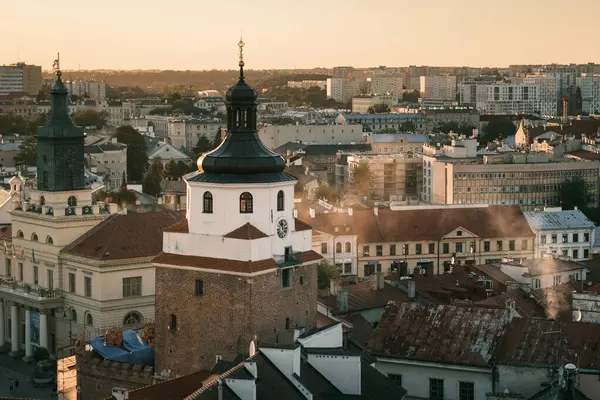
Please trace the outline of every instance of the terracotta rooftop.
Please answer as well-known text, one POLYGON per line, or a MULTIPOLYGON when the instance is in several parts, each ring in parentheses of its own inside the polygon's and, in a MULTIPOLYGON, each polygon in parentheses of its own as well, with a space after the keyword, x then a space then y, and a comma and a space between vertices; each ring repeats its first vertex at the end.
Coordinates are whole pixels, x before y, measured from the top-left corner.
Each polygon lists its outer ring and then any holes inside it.
POLYGON ((394 211, 389 209, 379 209, 377 217, 372 210, 354 210, 353 215, 345 213, 329 213, 319 214, 309 220, 314 229, 332 234, 353 234, 358 235, 358 241, 362 243, 433 240, 438 240, 460 227, 481 238, 524 237, 533 237, 534 235, 521 211, 518 206, 502 206, 456 208, 438 208, 394 211))
MULTIPOLYGON (((277 264, 273 258, 257 261, 244 261, 196 256, 189 256, 160 252, 152 261, 158 264, 163 264, 177 266, 183 266, 197 268, 201 268, 242 273, 253 273, 278 267, 277 264)), ((323 257, 312 250, 299 253, 297 256, 301 263, 319 260, 323 257)))
POLYGON ((187 186, 185 181, 181 180, 166 180, 163 184, 163 188, 160 193, 174 193, 185 194, 187 189, 187 186))
POLYGON ((372 324, 367 321, 361 314, 354 314, 356 315, 347 316, 343 319, 349 322, 353 325, 350 335, 349 340, 353 342, 358 348, 362 349, 366 349, 371 336, 374 332, 374 328, 372 324))
POLYGON ((474 303, 479 306, 505 308, 507 301, 511 300, 515 302, 515 309, 520 316, 524 318, 545 318, 546 314, 543 307, 537 304, 537 300, 529 298, 529 295, 519 288, 507 287, 507 291, 502 293, 474 303))
POLYGON ((586 265, 573 261, 567 261, 554 258, 537 258, 535 259, 524 259, 518 264, 512 264, 510 265, 523 267, 523 276, 537 276, 549 274, 554 274, 558 272, 567 272, 586 268, 586 265))
POLYGON ((581 368, 588 368, 600 370, 600 343, 598 339, 600 335, 600 325, 596 324, 577 322, 564 322, 542 319, 533 319, 515 318, 509 323, 500 345, 495 348, 493 355, 494 361, 503 364, 508 364, 538 366, 556 366, 563 363, 576 363, 581 368))
POLYGON ((268 235, 264 233, 250 223, 247 223, 223 236, 226 238, 246 240, 251 240, 263 238, 268 237, 268 235))
POLYGON ((572 302, 573 292, 577 292, 578 287, 582 285, 577 285, 572 281, 567 282, 551 287, 532 290, 531 294, 536 302, 544 309, 546 318, 555 319, 557 318, 563 321, 572 320, 572 302))
POLYGON ((349 313, 376 308, 383 307, 390 301, 408 301, 408 297, 407 293, 386 283, 383 289, 379 290, 375 290, 369 281, 343 286, 341 290, 348 290, 348 307, 347 311, 339 311, 337 296, 332 295, 324 296, 319 296, 319 301, 331 309, 334 314, 337 313, 342 314, 349 313))
POLYGON ((301 231, 308 230, 312 230, 312 226, 302 221, 297 218, 295 218, 295 231, 301 231))
POLYGON ((182 233, 189 233, 189 228, 187 219, 182 219, 182 220, 174 224, 169 226, 163 230, 163 232, 182 233))
POLYGON ((8 225, 4 225, 0 226, 0 240, 10 242, 12 241, 12 224, 6 224, 8 225))
POLYGON ((128 398, 130 400, 162 400, 164 399, 181 400, 185 398, 197 390, 202 386, 202 382, 209 378, 210 373, 206 371, 202 371, 171 379, 152 385, 136 389, 130 390, 128 398))
POLYGON ((151 212, 125 215, 115 214, 110 216, 73 242, 62 249, 61 253, 103 261, 147 257, 153 257, 161 252, 163 239, 161 230, 186 217, 184 212, 151 212))
POLYGON ((394 303, 387 307, 368 344, 368 349, 373 355, 425 361, 451 363, 483 366, 487 365, 498 343, 498 339, 504 332, 509 320, 504 310, 496 309, 462 307, 438 305, 424 305, 416 303, 394 303))

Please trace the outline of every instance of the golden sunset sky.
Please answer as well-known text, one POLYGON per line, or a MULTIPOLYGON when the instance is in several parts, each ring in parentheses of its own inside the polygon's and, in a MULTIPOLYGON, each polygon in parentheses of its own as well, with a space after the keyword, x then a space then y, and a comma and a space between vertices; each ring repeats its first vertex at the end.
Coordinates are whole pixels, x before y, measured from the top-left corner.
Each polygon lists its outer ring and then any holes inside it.
POLYGON ((0 64, 9 64, 20 60, 50 69, 57 52, 61 52, 61 66, 65 69, 235 69, 237 62, 237 44, 241 30, 246 44, 245 57, 247 67, 252 69, 332 67, 338 65, 350 65, 360 67, 384 65, 391 66, 424 65, 455 66, 507 66, 511 64, 572 63, 600 62, 600 23, 600 0, 409 0, 304 0, 300 1, 280 0, 176 0, 168 1, 146 0, 60 0, 23 0, 3 2, 0 12, 0 64))

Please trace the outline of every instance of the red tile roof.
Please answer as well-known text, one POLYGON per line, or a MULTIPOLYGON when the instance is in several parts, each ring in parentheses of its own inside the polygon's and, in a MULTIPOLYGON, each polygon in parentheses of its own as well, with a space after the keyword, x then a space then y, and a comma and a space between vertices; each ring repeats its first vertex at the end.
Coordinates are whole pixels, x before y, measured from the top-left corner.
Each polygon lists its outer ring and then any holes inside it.
POLYGON ((162 249, 162 230, 185 217, 185 213, 179 212, 153 212, 126 215, 118 214, 113 214, 63 249, 62 253, 103 261, 134 258, 151 257, 160 253, 162 249))
POLYGON ((11 242, 12 240, 12 224, 7 224, 9 225, 4 225, 0 226, 0 240, 11 242))
POLYGON ((251 240, 263 238, 268 237, 268 235, 264 233, 250 223, 247 223, 223 236, 227 238, 246 240, 251 240))
MULTIPOLYGON (((160 252, 152 261, 157 264, 163 264, 168 265, 210 269, 241 273, 253 273, 278 267, 274 259, 268 259, 257 261, 244 261, 196 256, 189 256, 160 252)), ((304 263, 319 260, 323 257, 312 250, 310 251, 302 252, 297 255, 300 262, 304 263)))
POLYGON ((155 384, 140 388, 128 391, 128 400, 161 400, 165 399, 180 400, 185 398, 197 390, 202 387, 203 381, 210 377, 210 373, 206 371, 200 371, 155 384))
POLYGON ((500 344, 494 351, 493 358, 496 362, 503 364, 529 365, 540 366, 556 366, 560 364, 569 362, 578 364, 578 368, 587 368, 600 369, 600 343, 598 339, 600 335, 600 324, 576 322, 564 322, 541 319, 534 319, 514 318, 508 326, 500 344), (560 359, 556 356, 560 353, 560 359))
POLYGON ((372 286, 372 282, 368 281, 344 286, 343 285, 342 290, 348 290, 348 307, 347 311, 339 311, 337 297, 333 295, 323 296, 319 296, 319 301, 331 309, 333 313, 345 314, 374 308, 385 307, 389 301, 408 301, 408 297, 407 293, 386 283, 383 289, 379 290, 375 290, 372 286))
POLYGON ((544 310, 534 299, 530 299, 528 294, 523 291, 519 288, 508 287, 506 292, 488 298, 474 303, 475 305, 487 307, 491 307, 506 308, 506 302, 510 300, 515 301, 515 309, 520 316, 526 318, 545 318, 546 316, 544 310))
POLYGON ((332 234, 356 234, 360 243, 438 240, 461 226, 481 238, 526 237, 534 236, 526 220, 518 206, 489 206, 487 207, 450 208, 435 208, 395 211, 388 209, 379 209, 379 216, 375 216, 373 210, 355 210, 351 216, 346 213, 335 213, 319 214, 310 220, 314 229, 332 234))
POLYGON ((312 226, 302 221, 297 218, 295 218, 295 231, 301 231, 308 230, 312 230, 312 226))
POLYGON ((577 292, 577 286, 571 281, 554 286, 541 289, 532 290, 531 293, 536 301, 542 306, 545 312, 545 316, 550 319, 554 319, 558 318, 563 321, 572 319, 572 300, 573 292, 577 292))
POLYGON ((414 303, 394 303, 387 307, 368 344, 369 351, 377 356, 392 357, 416 360, 484 366, 488 363, 500 337, 504 332, 508 323, 508 317, 504 310, 496 309, 425 305, 414 303))
POLYGON ((182 220, 174 224, 169 226, 163 230, 163 232, 182 233, 189 233, 189 230, 187 218, 182 220))

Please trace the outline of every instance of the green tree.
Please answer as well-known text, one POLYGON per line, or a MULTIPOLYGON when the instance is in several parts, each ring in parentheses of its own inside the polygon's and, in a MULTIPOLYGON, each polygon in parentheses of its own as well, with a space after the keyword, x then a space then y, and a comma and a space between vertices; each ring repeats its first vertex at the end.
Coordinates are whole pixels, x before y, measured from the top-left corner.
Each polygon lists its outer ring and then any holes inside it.
POLYGON ((122 175, 121 188, 124 190, 126 190, 127 186, 127 183, 125 171, 123 171, 122 175))
POLYGON ((169 159, 164 168, 163 173, 164 177, 169 180, 177 180, 181 178, 187 171, 186 164, 181 161, 176 161, 173 159, 169 159))
POLYGON ((390 111, 389 107, 385 104, 376 104, 374 105, 369 107, 368 109, 368 113, 370 114, 374 114, 389 113, 390 111))
POLYGON ((592 205, 593 197, 590 188, 586 181, 581 176, 576 176, 569 179, 567 179, 561 184, 559 192, 559 198, 563 209, 571 210, 577 207, 586 214, 596 208, 592 205))
POLYGON ((416 130, 416 128, 415 124, 411 121, 404 121, 400 126, 400 131, 408 132, 412 132, 416 130))
POLYGON ((372 191, 372 177, 371 173, 367 164, 359 164, 353 171, 353 177, 352 188, 361 196, 369 196, 372 191))
POLYGON ((34 166, 36 165, 37 143, 35 136, 31 135, 26 136, 19 148, 19 152, 15 155, 14 160, 16 165, 34 166))
POLYGON ((148 162, 147 151, 147 145, 145 139, 139 132, 129 125, 118 127, 116 132, 111 135, 111 137, 116 138, 118 142, 127 145, 127 182, 139 182, 143 179, 146 166, 148 162))
POLYGON ((411 92, 404 92, 402 96, 402 99, 404 102, 417 103, 419 98, 420 98, 420 94, 418 90, 415 90, 411 92))
POLYGON ((93 126, 97 129, 101 129, 105 126, 108 119, 109 115, 108 113, 104 111, 98 112, 92 109, 84 109, 73 113, 72 118, 77 125, 85 127, 88 126, 93 126))
POLYGON ((142 184, 142 191, 145 193, 157 197, 161 190, 161 186, 163 171, 163 166, 161 161, 158 156, 152 159, 150 165, 145 173, 143 177, 142 184))
POLYGON ((192 153, 197 157, 198 157, 204 153, 212 150, 215 148, 214 143, 211 143, 209 139, 205 136, 207 135, 203 135, 199 137, 195 147, 192 149, 192 153))
POLYGON ((336 203, 340 200, 341 196, 339 192, 333 187, 329 186, 325 184, 320 184, 315 193, 315 197, 318 199, 324 199, 329 202, 336 203))
MULTIPOLYGON (((330 287, 330 280, 339 278, 339 271, 334 265, 330 264, 325 261, 321 261, 318 265, 318 289, 326 289, 330 287)), ((334 249, 330 250, 334 252, 334 249)))
POLYGON ((215 136, 213 144, 214 147, 212 148, 216 148, 219 147, 223 139, 222 136, 222 131, 221 133, 222 128, 219 126, 216 133, 215 132, 215 136))
POLYGON ((491 142, 495 140, 501 140, 515 133, 517 129, 511 120, 507 118, 493 118, 483 129, 483 139, 488 142, 491 142))

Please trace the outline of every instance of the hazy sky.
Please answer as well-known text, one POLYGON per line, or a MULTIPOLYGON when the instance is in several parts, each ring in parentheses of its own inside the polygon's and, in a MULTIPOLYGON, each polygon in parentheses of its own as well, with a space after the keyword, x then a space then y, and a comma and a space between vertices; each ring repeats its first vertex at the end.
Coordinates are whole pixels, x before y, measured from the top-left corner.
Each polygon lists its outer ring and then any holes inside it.
POLYGON ((600 0, 263 0, 97 0, 23 0, 2 2, 0 18, 0 65, 20 60, 50 68, 56 53, 60 52, 62 69, 94 69, 234 69, 237 63, 237 43, 242 29, 245 43, 246 66, 251 69, 332 67, 338 65, 369 66, 441 65, 506 66, 510 64, 539 63, 600 62, 599 36, 600 0))

